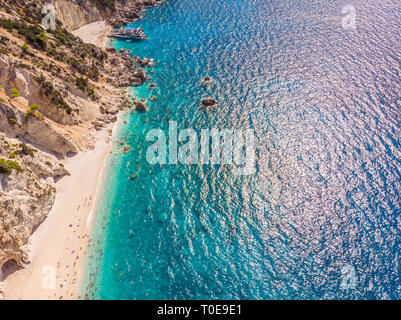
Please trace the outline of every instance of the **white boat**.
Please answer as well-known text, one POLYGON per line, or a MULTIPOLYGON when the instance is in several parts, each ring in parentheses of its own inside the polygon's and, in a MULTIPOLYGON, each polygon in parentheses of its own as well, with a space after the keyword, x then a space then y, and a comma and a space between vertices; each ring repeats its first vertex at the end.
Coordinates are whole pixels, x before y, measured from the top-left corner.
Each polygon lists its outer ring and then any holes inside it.
POLYGON ((110 32, 109 37, 119 38, 124 39, 137 39, 142 40, 146 39, 146 35, 144 33, 143 29, 139 27, 135 28, 132 28, 128 27, 126 28, 122 28, 118 30, 110 32))

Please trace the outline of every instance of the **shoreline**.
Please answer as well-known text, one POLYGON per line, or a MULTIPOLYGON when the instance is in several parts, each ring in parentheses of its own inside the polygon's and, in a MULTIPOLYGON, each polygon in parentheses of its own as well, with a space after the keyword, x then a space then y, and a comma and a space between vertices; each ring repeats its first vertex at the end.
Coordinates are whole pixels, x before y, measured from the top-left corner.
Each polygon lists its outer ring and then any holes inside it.
MULTIPOLYGON (((99 199, 108 157, 112 150, 114 133, 118 130, 124 112, 120 112, 117 117, 117 122, 106 127, 99 131, 92 130, 91 134, 96 142, 93 150, 81 151, 75 156, 63 160, 64 167, 72 174, 62 178, 56 182, 56 198, 52 208, 47 217, 38 227, 32 235, 27 246, 30 262, 24 269, 20 269, 9 275, 2 283, 3 295, 6 300, 69 300, 82 299, 80 295, 86 271, 87 254, 91 240, 91 235, 96 216, 96 210, 99 199)), ((72 32, 86 43, 91 43, 104 49, 108 40, 107 35, 111 27, 103 21, 99 21, 84 26, 72 32)))
POLYGON ((34 299, 57 300, 80 299, 81 287, 85 274, 88 246, 91 241, 92 228, 96 217, 95 212, 98 201, 108 157, 112 149, 113 135, 120 123, 121 116, 118 121, 112 127, 95 133, 96 145, 94 150, 79 153, 75 156, 64 161, 65 166, 72 175, 64 177, 56 183, 57 194, 55 202, 47 218, 32 235, 28 245, 29 257, 32 262, 23 269, 19 270, 8 276, 2 284, 5 292, 5 299, 9 300, 34 299), (110 128, 113 132, 110 136, 110 128))

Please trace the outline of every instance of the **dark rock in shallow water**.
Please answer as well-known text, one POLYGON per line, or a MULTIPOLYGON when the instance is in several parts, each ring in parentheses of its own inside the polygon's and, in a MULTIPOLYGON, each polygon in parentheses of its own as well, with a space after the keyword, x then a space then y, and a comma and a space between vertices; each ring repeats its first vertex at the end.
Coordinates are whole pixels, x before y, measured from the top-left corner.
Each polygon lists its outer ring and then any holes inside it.
POLYGON ((136 179, 137 178, 137 174, 135 173, 133 173, 130 177, 130 179, 136 179))
POLYGON ((213 98, 205 98, 203 99, 202 100, 202 105, 205 107, 211 108, 212 107, 216 107, 220 104, 213 98))
POLYGON ((151 83, 150 82, 149 87, 152 89, 156 88, 156 84, 155 83, 151 83))
POLYGON ((146 79, 147 78, 145 70, 143 68, 139 68, 137 72, 135 72, 134 76, 140 79, 141 79, 141 80, 143 83, 146 79))
POLYGON ((148 98, 152 101, 155 101, 156 99, 156 97, 154 96, 150 96, 150 98, 148 98))
POLYGON ((208 76, 206 76, 203 80, 204 83, 211 83, 212 79, 208 76))
POLYGON ((138 58, 137 60, 138 64, 142 66, 142 67, 153 66, 154 66, 154 64, 153 59, 146 58, 142 59, 138 58))
POLYGON ((141 101, 137 101, 135 102, 136 108, 136 110, 141 111, 145 111, 147 110, 146 103, 141 101))

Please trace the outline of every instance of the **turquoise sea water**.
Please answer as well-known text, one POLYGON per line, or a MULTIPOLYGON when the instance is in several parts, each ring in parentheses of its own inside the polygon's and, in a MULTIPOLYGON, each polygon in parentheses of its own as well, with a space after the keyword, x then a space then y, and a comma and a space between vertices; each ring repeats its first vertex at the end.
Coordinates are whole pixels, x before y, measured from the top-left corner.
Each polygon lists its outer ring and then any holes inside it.
POLYGON ((401 228, 401 123, 400 119, 401 97, 400 81, 401 59, 401 6, 398 0, 372 1, 351 1, 356 9, 356 30, 343 30, 341 11, 348 1, 308 0, 169 0, 164 4, 148 10, 143 19, 133 25, 142 27, 149 38, 141 42, 114 41, 113 46, 132 50, 134 55, 155 58, 157 65, 146 70, 153 79, 132 93, 148 99, 149 112, 126 114, 127 123, 121 126, 118 139, 131 146, 131 151, 125 155, 117 144, 110 159, 97 214, 84 291, 89 299, 371 299, 401 298, 400 236, 401 228), (160 128, 167 133, 170 120, 178 121, 178 129, 253 128, 256 136, 256 173, 250 176, 236 176, 229 166, 150 165, 146 160, 146 150, 151 144, 145 138, 150 129, 160 128), (216 110, 207 113, 199 106, 200 99, 209 96, 215 97, 221 104, 216 110), (207 86, 200 82, 205 75, 213 78, 212 84, 207 86), (151 81, 158 85, 153 91, 147 86, 151 81), (151 95, 157 96, 157 101, 149 101, 151 95), (137 179, 129 179, 134 172, 137 179))

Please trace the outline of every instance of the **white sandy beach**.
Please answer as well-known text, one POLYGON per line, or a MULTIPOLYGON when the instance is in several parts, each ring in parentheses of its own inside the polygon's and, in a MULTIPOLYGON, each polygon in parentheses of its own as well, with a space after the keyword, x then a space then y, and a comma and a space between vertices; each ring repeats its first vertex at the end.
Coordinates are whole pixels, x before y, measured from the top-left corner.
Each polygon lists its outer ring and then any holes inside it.
MULTIPOLYGON (((90 241, 91 228, 95 217, 96 198, 108 156, 111 151, 111 144, 112 138, 109 133, 110 127, 98 132, 94 132, 96 143, 94 150, 80 152, 76 156, 63 160, 63 164, 71 174, 60 179, 56 184, 57 193, 55 203, 47 218, 33 234, 28 245, 29 258, 31 262, 26 268, 9 275, 2 284, 5 299, 78 299, 85 270, 86 255, 90 241)), ((74 33, 82 38, 84 42, 92 43, 104 48, 109 28, 104 22, 96 22, 81 28, 74 33)))

